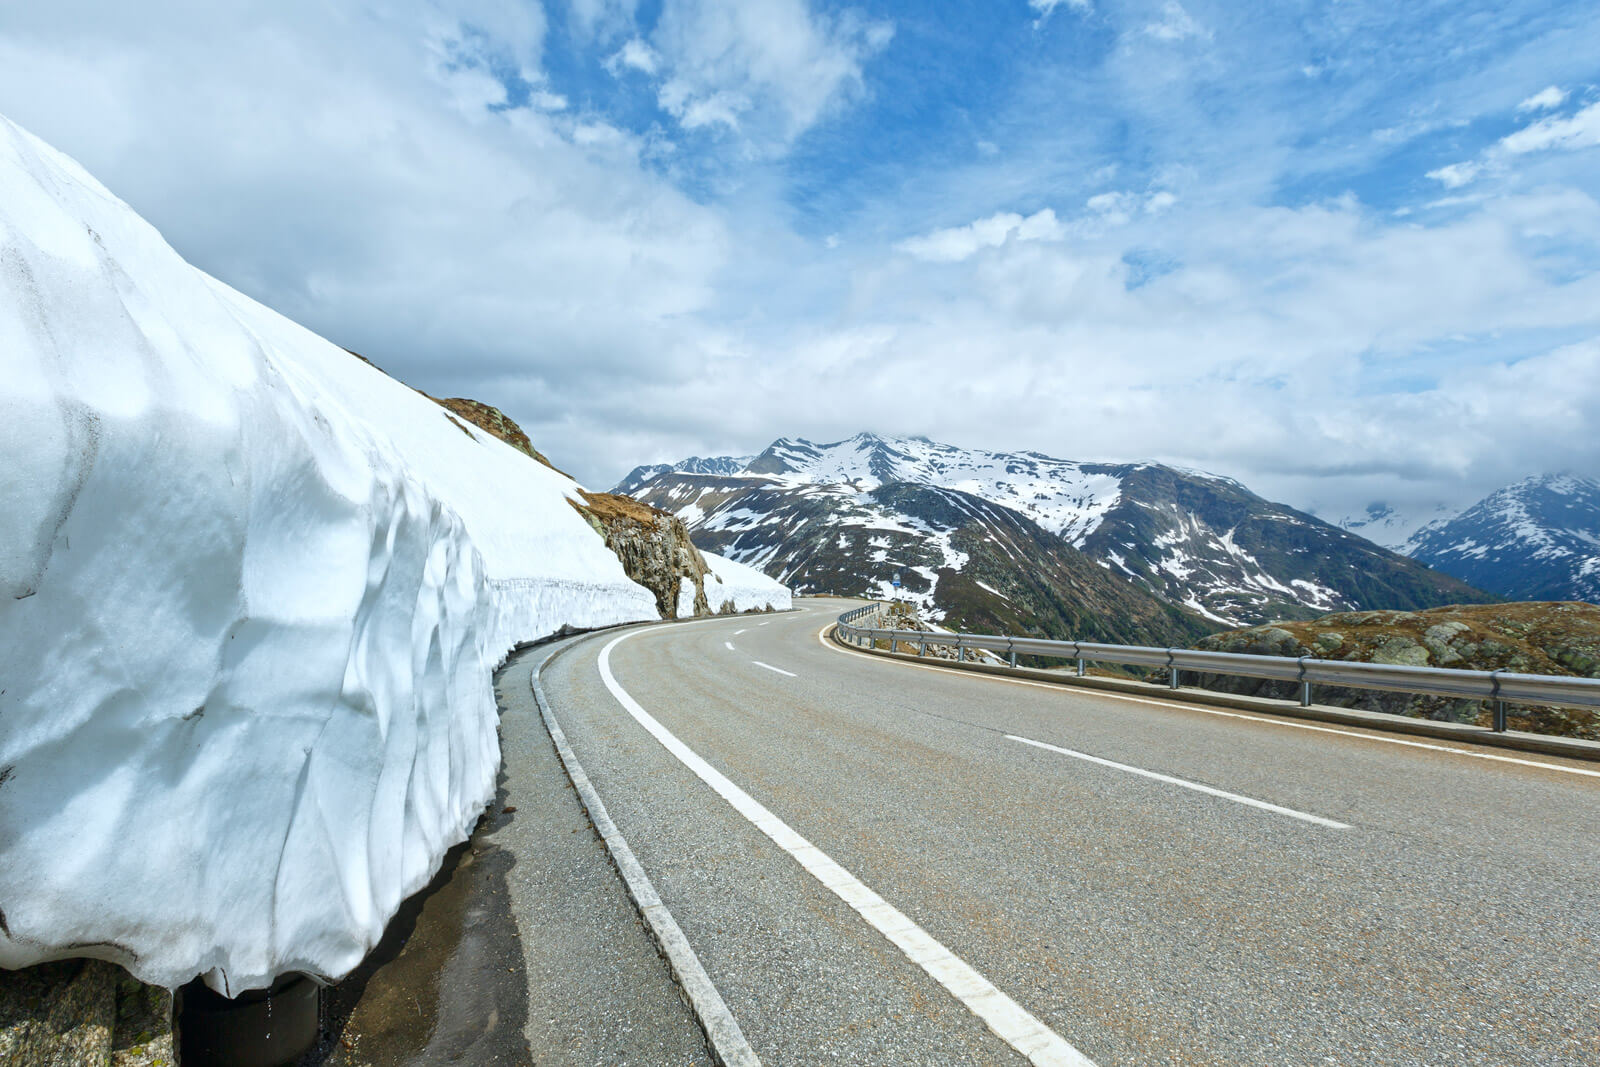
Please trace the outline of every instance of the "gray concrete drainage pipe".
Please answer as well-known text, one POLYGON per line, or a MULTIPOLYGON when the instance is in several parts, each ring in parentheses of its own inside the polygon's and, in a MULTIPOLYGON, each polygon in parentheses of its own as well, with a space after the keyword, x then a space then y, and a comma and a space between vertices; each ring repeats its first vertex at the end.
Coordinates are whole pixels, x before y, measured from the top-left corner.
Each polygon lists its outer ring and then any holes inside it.
POLYGON ((303 974, 282 975, 268 989, 248 991, 231 1000, 215 992, 197 980, 181 988, 174 1008, 178 1062, 184 1067, 286 1067, 297 1062, 318 1041, 321 985, 303 974))

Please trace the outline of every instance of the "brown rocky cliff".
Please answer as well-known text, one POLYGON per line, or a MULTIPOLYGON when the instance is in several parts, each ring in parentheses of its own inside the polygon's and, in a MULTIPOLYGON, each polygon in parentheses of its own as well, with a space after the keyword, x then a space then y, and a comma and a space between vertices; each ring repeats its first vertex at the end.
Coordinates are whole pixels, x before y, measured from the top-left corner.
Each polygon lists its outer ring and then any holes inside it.
POLYGON ((662 619, 676 619, 681 581, 687 577, 695 588, 694 615, 711 614, 704 583, 709 570, 680 519, 626 496, 582 491, 585 504, 572 504, 604 538, 608 547, 619 558, 628 577, 653 592, 662 619))
MULTIPOLYGON (((1528 602, 1503 604, 1450 606, 1422 611, 1375 611, 1338 613, 1307 621, 1281 622, 1213 635, 1193 646, 1202 650, 1477 670, 1600 678, 1600 607, 1584 603, 1528 602)), ((1435 719, 1488 725, 1493 712, 1487 702, 1317 685, 1313 696, 1317 703, 1435 719)), ((1513 706, 1508 708, 1511 728, 1600 740, 1600 715, 1586 710, 1513 706)), ((1198 675, 1199 685, 1224 692, 1290 699, 1298 696, 1295 683, 1212 675, 1198 675)))

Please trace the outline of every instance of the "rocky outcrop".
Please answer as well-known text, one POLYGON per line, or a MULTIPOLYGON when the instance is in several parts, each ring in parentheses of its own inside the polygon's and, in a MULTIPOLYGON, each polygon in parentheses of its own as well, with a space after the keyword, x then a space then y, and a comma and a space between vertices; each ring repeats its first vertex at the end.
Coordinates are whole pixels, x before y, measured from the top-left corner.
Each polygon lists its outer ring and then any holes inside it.
POLYGON ((440 406, 505 442, 514 448, 548 467, 555 469, 549 460, 534 447, 526 434, 515 421, 493 406, 467 398, 439 398, 429 396, 440 406))
MULTIPOLYGON (((618 556, 628 577, 654 593, 662 619, 672 619, 688 614, 699 616, 711 614, 706 592, 707 565, 693 544, 682 520, 624 495, 584 492, 584 505, 573 505, 604 538, 607 546, 618 556), (686 592, 692 587, 692 611, 686 592)), ((719 606, 727 611, 732 603, 719 606)))
POLYGON ((10 971, 0 971, 0 1062, 15 1067, 170 1067, 174 1060, 171 1026, 171 996, 166 990, 140 983, 114 964, 96 960, 74 959, 10 971))
MULTIPOLYGON (((1583 603, 1532 602, 1507 604, 1454 606, 1421 611, 1377 611, 1337 613, 1309 621, 1281 622, 1213 635, 1194 647, 1214 651, 1479 670, 1600 678, 1600 607, 1583 603)), ((1410 694, 1319 686, 1315 691, 1316 703, 1448 721, 1489 724, 1493 709, 1485 702, 1410 694)), ((1511 728, 1600 740, 1600 715, 1585 710, 1511 706, 1508 710, 1511 728)), ((1288 699, 1298 696, 1295 683, 1201 674, 1187 681, 1223 692, 1288 699)))
MULTIPOLYGON (((558 469, 533 446, 530 439, 517 423, 497 408, 473 399, 460 397, 442 398, 433 396, 411 386, 407 386, 445 409, 452 421, 463 428, 461 420, 471 424, 499 439, 531 458, 552 469, 558 469)), ((366 356, 349 349, 343 350, 388 377, 394 377, 366 356)))

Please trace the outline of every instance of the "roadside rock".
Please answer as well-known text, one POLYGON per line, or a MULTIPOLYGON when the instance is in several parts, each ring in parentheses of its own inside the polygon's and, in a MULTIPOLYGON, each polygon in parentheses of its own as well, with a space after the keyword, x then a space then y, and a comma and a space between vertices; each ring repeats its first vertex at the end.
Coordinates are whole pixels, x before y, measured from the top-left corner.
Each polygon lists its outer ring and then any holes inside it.
POLYGON ((0 972, 0 1063, 15 1067, 170 1067, 174 1062, 171 1029, 171 996, 166 990, 140 983, 114 964, 97 960, 73 959, 0 972))
MULTIPOLYGON (((653 592, 662 619, 679 618, 685 579, 692 588, 692 615, 697 617, 711 614, 704 588, 708 568, 680 519, 627 496, 583 491, 585 505, 573 505, 603 537, 608 548, 618 556, 628 577, 653 592)), ((724 611, 731 610, 731 600, 722 606, 724 611)))
MULTIPOLYGON (((1582 603, 1531 602, 1510 604, 1453 606, 1423 611, 1371 611, 1338 613, 1307 621, 1280 622, 1213 635, 1193 646, 1204 650, 1486 671, 1600 677, 1600 607, 1582 603)), ((1448 721, 1490 724, 1493 709, 1485 702, 1320 686, 1314 691, 1317 703, 1448 721)), ((1511 728, 1600 740, 1600 715, 1588 711, 1512 705, 1509 710, 1511 728)), ((1187 676, 1189 683, 1224 692, 1288 699, 1297 697, 1296 684, 1207 674, 1187 676)))

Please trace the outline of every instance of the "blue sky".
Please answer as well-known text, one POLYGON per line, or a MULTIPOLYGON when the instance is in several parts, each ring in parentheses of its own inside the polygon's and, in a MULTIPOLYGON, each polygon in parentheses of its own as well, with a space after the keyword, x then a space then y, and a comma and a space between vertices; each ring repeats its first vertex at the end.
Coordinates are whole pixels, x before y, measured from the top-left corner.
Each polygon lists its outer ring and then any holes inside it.
POLYGON ((758 449, 779 435, 835 439, 865 428, 1084 459, 1161 458, 1230 474, 1268 495, 1336 517, 1375 499, 1418 506, 1463 502, 1525 474, 1558 469, 1600 473, 1600 3, 1203 3, 1198 0, 1043 0, 962 4, 751 0, 431 0, 121 4, 65 0, 0 18, 0 111, 77 157, 198 265, 426 389, 498 402, 579 476, 606 485, 637 462, 758 449))

